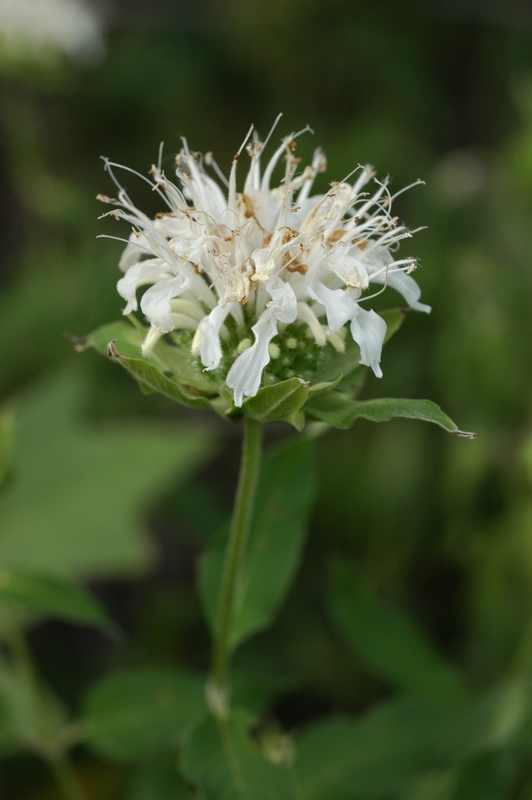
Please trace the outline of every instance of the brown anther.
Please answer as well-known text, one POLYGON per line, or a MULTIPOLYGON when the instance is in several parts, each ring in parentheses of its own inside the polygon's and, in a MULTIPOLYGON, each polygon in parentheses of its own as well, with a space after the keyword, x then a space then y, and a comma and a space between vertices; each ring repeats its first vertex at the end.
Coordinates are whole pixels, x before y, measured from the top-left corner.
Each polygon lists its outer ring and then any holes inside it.
POLYGON ((104 203, 112 203, 113 201, 112 199, 107 196, 103 194, 96 194, 96 199, 104 203))
POLYGON ((204 271, 198 264, 194 264, 193 266, 195 274, 199 275, 203 274, 204 271))
POLYGON ((357 216, 355 216, 354 219, 355 224, 359 225, 362 220, 362 218, 357 216))
POLYGON ((299 236, 299 232, 293 229, 288 226, 282 226, 284 227, 277 230, 281 230, 285 229, 285 233, 283 234, 282 241, 283 245, 288 243, 298 236, 299 236))
POLYGON ((336 229, 329 235, 327 239, 327 243, 330 244, 334 243, 338 241, 342 238, 345 233, 346 232, 342 229, 338 228, 339 229, 336 229))
POLYGON ((253 204, 251 198, 247 195, 239 192, 237 201, 238 203, 238 207, 242 214, 248 219, 253 218, 254 216, 254 209, 253 204))
POLYGON ((155 165, 152 165, 152 166, 148 172, 148 174, 150 174, 151 175, 156 173, 157 169, 155 165))
POLYGON ((308 266, 302 263, 296 259, 290 264, 286 266, 287 271, 293 273, 298 273, 304 276, 308 271, 308 266))

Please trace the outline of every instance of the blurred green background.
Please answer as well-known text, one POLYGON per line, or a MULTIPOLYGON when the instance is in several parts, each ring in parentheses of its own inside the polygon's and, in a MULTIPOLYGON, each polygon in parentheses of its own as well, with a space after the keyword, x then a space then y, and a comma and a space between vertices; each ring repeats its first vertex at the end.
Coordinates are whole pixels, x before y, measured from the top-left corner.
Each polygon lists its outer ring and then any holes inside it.
MULTIPOLYGON (((335 623, 328 590, 343 562, 367 595, 416 622, 475 692, 532 667, 532 266, 532 12, 527 2, 376 0, 216 0, 95 3, 78 43, 51 0, 21 0, 27 25, 10 23, 9 3, 0 1, 0 377, 6 442, 15 411, 13 460, 7 471, 7 489, 19 479, 19 497, 6 496, 0 551, 1 568, 22 567, 87 581, 126 635, 119 643, 64 622, 42 621, 31 629, 30 645, 47 680, 69 708, 76 708, 86 687, 114 665, 205 667, 209 641, 194 587, 195 557, 231 508, 241 431, 206 414, 185 412, 162 399, 144 397, 123 372, 92 353, 76 354, 64 334, 83 335, 120 315, 122 302, 115 290, 120 243, 96 238, 98 234, 126 235, 104 219, 95 195, 113 191, 99 157, 105 156, 146 173, 164 140, 168 166, 186 136, 192 150, 213 151, 224 171, 252 121, 263 136, 282 110, 279 135, 311 125, 316 135, 301 138, 298 155, 308 157, 319 144, 328 157, 327 181, 340 180, 358 163, 372 163, 399 188, 421 177, 427 184, 400 196, 395 211, 411 228, 427 225, 403 250, 421 261, 416 276, 432 315, 412 314, 384 351, 382 381, 368 380, 364 396, 426 397, 438 402, 460 427, 480 434, 474 443, 446 436, 440 429, 402 420, 379 426, 359 421, 352 431, 332 431, 317 441, 320 487, 302 567, 274 628, 253 638, 237 655, 243 669, 273 675, 274 717, 289 730, 335 710, 356 714, 390 694, 390 681, 344 643, 335 623), (63 31, 42 43, 33 4, 63 31)), ((6 798, 55 797, 37 760, 13 754, 0 769, 0 786, 6 798)), ((523 746, 504 774, 503 793, 484 797, 532 797, 532 751, 523 746)), ((114 797, 125 772, 85 755, 85 767, 97 798, 114 797)), ((128 174, 123 181, 143 209, 158 210, 141 182, 128 174)), ((274 428, 273 439, 289 432, 274 428)))

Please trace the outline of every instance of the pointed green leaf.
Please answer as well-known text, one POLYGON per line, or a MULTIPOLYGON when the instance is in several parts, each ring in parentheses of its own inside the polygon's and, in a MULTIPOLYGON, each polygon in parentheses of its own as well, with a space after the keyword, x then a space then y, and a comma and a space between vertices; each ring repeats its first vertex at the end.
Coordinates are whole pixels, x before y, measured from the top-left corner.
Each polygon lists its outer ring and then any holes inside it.
POLYGON ((414 698, 389 701, 356 718, 333 718, 316 724, 304 732, 298 743, 296 766, 299 778, 300 800, 379 800, 412 791, 418 783, 432 772, 457 765, 483 745, 493 708, 489 702, 442 706, 414 698))
POLYGON ((2 571, 0 575, 0 600, 36 612, 81 624, 94 626, 110 632, 115 630, 115 626, 95 599, 78 587, 60 579, 46 576, 17 572, 2 571))
POLYGON ((296 796, 292 784, 293 776, 290 767, 271 763, 251 744, 250 731, 255 719, 245 712, 234 711, 229 719, 217 721, 211 715, 194 731, 186 745, 181 760, 182 770, 188 780, 199 786, 209 800, 295 800, 296 796))
POLYGON ((108 347, 110 342, 114 342, 117 350, 125 357, 142 360, 157 367, 161 371, 170 374, 181 385, 191 387, 206 393, 216 394, 217 390, 213 387, 213 383, 197 363, 190 353, 177 345, 173 345, 162 339, 158 341, 149 360, 142 357, 141 346, 148 331, 133 318, 129 321, 118 321, 102 326, 82 339, 73 339, 73 344, 79 352, 91 347, 104 356, 108 355, 108 347))
POLYGON ((109 357, 117 361, 136 379, 146 393, 158 393, 184 405, 202 409, 211 409, 212 405, 209 399, 201 395, 195 395, 185 389, 165 374, 152 363, 142 358, 129 358, 121 355, 118 351, 113 342, 109 342, 108 351, 109 357))
POLYGON ((54 376, 20 399, 17 410, 17 432, 12 479, 0 495, 0 563, 4 569, 51 576, 76 576, 128 574, 149 567, 153 550, 145 533, 142 516, 154 499, 180 479, 190 479, 191 474, 212 451, 212 435, 199 428, 184 430, 182 426, 156 425, 143 420, 90 426, 82 422, 81 413, 84 404, 85 386, 78 376, 64 374, 54 376))
POLYGON ((427 400, 415 400, 391 398, 379 398, 372 400, 357 402, 338 392, 323 393, 307 405, 306 409, 311 417, 328 423, 339 428, 349 428, 359 417, 375 422, 384 422, 396 418, 402 418, 415 419, 435 423, 454 435, 466 438, 475 438, 476 434, 458 430, 454 422, 434 402, 427 400))
POLYGON ((377 675, 398 688, 444 702, 456 700, 463 697, 463 687, 458 675, 442 658, 416 624, 398 611, 384 606, 364 587, 352 568, 338 561, 331 570, 330 609, 334 620, 349 646, 377 675))
POLYGON ((242 410, 246 415, 263 423, 277 421, 287 421, 299 430, 303 427, 304 421, 299 413, 308 396, 309 387, 306 382, 298 378, 292 378, 273 385, 261 388, 255 396, 244 401, 242 410))
POLYGON ((206 711, 204 695, 204 678, 161 669, 131 669, 121 671, 106 677, 90 691, 85 699, 83 721, 87 742, 92 748, 109 758, 120 760, 131 760, 178 744, 187 730, 197 723, 206 711))
MULTIPOLYGON (((250 537, 244 561, 233 623, 232 642, 235 646, 254 633, 268 626, 284 599, 299 563, 306 531, 306 524, 316 485, 315 465, 312 456, 312 442, 305 440, 297 440, 284 445, 268 457, 262 468, 258 486, 256 508, 253 518, 250 537)), ((212 623, 216 613, 227 539, 227 528, 215 541, 201 559, 199 571, 201 595, 208 619, 212 623)))

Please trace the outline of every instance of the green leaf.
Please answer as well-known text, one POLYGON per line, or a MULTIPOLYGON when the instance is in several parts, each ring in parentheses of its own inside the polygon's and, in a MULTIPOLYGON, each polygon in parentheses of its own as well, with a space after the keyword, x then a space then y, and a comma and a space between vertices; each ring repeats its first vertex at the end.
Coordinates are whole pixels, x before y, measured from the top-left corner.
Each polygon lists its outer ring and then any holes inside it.
POLYGON ((110 342, 114 342, 117 350, 125 357, 142 360, 157 367, 161 371, 171 373, 180 385, 191 387, 203 392, 213 394, 217 392, 212 383, 190 354, 177 345, 172 345, 163 339, 158 341, 150 359, 143 358, 141 352, 141 346, 148 330, 135 320, 134 322, 122 320, 102 326, 83 339, 73 339, 73 343, 78 351, 83 351, 89 347, 93 348, 102 355, 107 356, 110 342))
POLYGON ((296 796, 292 784, 292 770, 287 766, 278 766, 267 760, 252 745, 249 733, 254 721, 253 717, 245 712, 234 711, 229 719, 217 721, 211 715, 194 731, 185 747, 181 761, 182 770, 187 778, 202 789, 209 800, 295 800, 296 796))
POLYGON ((11 409, 3 409, 0 413, 0 487, 4 483, 6 479, 11 466, 13 449, 13 441, 14 435, 13 431, 14 425, 14 416, 11 409))
POLYGON ((260 389, 255 396, 244 401, 242 411, 248 416, 263 423, 277 421, 287 421, 299 430, 304 427, 304 419, 299 412, 308 397, 309 387, 306 382, 298 378, 292 378, 260 389))
POLYGON ((462 707, 437 705, 425 702, 417 697, 386 702, 357 718, 334 718, 318 723, 306 731, 299 740, 296 766, 299 778, 300 800, 375 800, 411 791, 429 773, 458 764, 483 745, 485 733, 489 725, 492 708, 490 703, 480 702, 462 707))
POLYGON ((387 325, 387 329, 384 341, 384 345, 390 340, 401 327, 410 309, 398 307, 400 308, 392 308, 383 310, 378 312, 381 317, 383 318, 387 325))
POLYGON ((359 417, 375 422, 384 422, 396 418, 402 418, 415 419, 434 423, 455 435, 466 438, 475 438, 476 434, 458 430, 454 422, 432 401, 424 400, 414 400, 391 398, 379 398, 372 400, 356 402, 352 400, 347 396, 338 392, 333 392, 320 395, 305 408, 313 418, 326 422, 338 428, 349 428, 359 417))
POLYGON ((447 702, 463 698, 464 690, 458 675, 442 658, 436 651, 429 640, 414 622, 399 612, 383 605, 375 599, 350 567, 338 562, 331 571, 330 592, 330 609, 333 618, 350 648, 379 676, 394 686, 438 701, 447 702))
POLYGON ((116 631, 115 626, 98 603, 91 596, 81 589, 60 579, 29 574, 3 571, 0 575, 0 599, 4 602, 9 602, 27 609, 82 624, 95 626, 109 632, 116 631))
POLYGON ((63 374, 37 386, 19 401, 13 477, 0 497, 0 563, 4 569, 44 575, 65 577, 128 574, 149 568, 153 551, 145 533, 143 514, 156 497, 180 480, 186 479, 212 451, 212 436, 199 427, 186 430, 181 426, 157 425, 141 420, 100 425, 84 424, 81 417, 86 388, 78 376, 63 374))
POLYGON ((40 754, 55 741, 59 741, 67 723, 67 715, 61 704, 45 685, 35 683, 34 676, 28 673, 27 667, 14 658, 12 663, 0 663, 0 753, 13 754, 23 750, 31 750, 40 754))
POLYGON ((15 674, 9 666, 0 664, 0 753, 5 754, 13 753, 20 749, 33 746, 38 740, 38 734, 31 702, 31 698, 19 676, 15 674))
POLYGON ((209 399, 201 395, 195 395, 184 389, 181 385, 167 376, 151 362, 142 358, 129 358, 121 355, 118 351, 113 342, 109 342, 108 356, 121 364, 139 383, 144 393, 159 393, 181 404, 201 409, 210 409, 214 407, 209 399))
POLYGON ((132 669, 115 673, 106 677, 90 691, 85 700, 83 722, 88 744, 94 749, 110 759, 123 760, 132 760, 178 744, 187 730, 197 723, 206 710, 204 695, 204 681, 199 677, 161 669, 132 669))
MULTIPOLYGON (((231 641, 234 646, 258 631, 268 626, 283 601, 299 563, 306 531, 306 524, 316 485, 315 465, 312 456, 312 442, 298 439, 280 447, 266 459, 260 474, 255 512, 253 516, 250 538, 244 559, 241 581, 238 589, 231 641)), ((201 594, 207 617, 212 625, 216 613, 227 540, 227 528, 215 540, 200 562, 199 573, 201 594)))

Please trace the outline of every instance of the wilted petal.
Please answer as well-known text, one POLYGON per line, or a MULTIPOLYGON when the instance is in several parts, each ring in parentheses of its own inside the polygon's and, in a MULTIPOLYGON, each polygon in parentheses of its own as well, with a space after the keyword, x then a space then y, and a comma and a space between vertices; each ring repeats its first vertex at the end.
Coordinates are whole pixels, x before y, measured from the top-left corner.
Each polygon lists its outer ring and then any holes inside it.
POLYGON ((360 363, 370 367, 377 377, 382 377, 382 371, 380 367, 381 352, 387 328, 386 324, 382 318, 372 310, 367 311, 359 306, 357 311, 351 322, 351 333, 354 340, 360 347, 360 363))
POLYGON ((331 334, 336 333, 356 312, 356 301, 342 289, 337 289, 333 290, 327 287, 322 282, 317 282, 313 288, 309 287, 308 291, 311 298, 315 299, 325 307, 327 318, 328 327, 331 334))
POLYGON ((267 309, 256 324, 252 328, 255 338, 254 344, 243 352, 234 362, 227 376, 226 381, 228 387, 234 390, 234 403, 238 408, 242 405, 244 395, 250 397, 255 396, 259 390, 263 370, 270 360, 268 348, 270 342, 277 333, 277 324, 271 309, 267 309))
POLYGON ((152 325, 160 329, 168 331, 173 330, 174 324, 170 302, 171 299, 180 295, 188 288, 189 280, 180 276, 167 280, 163 279, 148 289, 143 296, 141 302, 141 308, 143 312, 150 321, 152 325))

